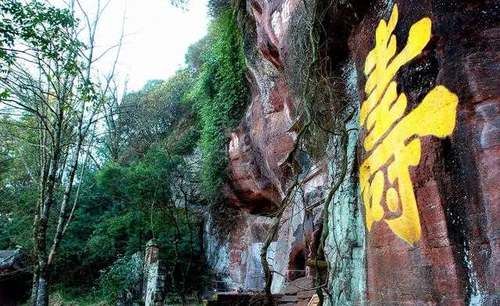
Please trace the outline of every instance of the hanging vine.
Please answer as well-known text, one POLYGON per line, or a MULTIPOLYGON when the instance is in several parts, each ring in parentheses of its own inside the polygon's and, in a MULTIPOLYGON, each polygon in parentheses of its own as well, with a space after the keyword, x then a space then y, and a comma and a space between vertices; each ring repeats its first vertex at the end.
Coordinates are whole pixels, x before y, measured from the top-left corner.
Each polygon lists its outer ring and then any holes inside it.
MULTIPOLYGON (((287 209, 293 202, 308 175, 299 165, 298 156, 299 150, 315 156, 315 144, 322 146, 316 151, 324 152, 329 143, 335 143, 340 152, 340 159, 337 165, 338 171, 331 178, 331 184, 328 192, 322 200, 304 208, 308 211, 312 211, 315 207, 323 206, 321 221, 323 225, 313 264, 318 270, 325 260, 325 247, 329 232, 329 212, 335 195, 347 175, 348 167, 348 133, 347 124, 353 117, 355 113, 355 108, 348 104, 343 94, 337 87, 346 88, 340 79, 334 77, 331 60, 328 56, 328 48, 327 31, 322 23, 338 1, 332 0, 323 1, 319 0, 310 4, 303 0, 303 8, 308 19, 302 22, 306 24, 307 30, 304 41, 299 42, 305 47, 306 68, 300 79, 289 79, 289 84, 296 95, 302 101, 303 111, 298 117, 302 125, 298 131, 295 144, 287 159, 288 164, 294 173, 292 183, 288 188, 279 208, 272 216, 272 224, 261 250, 260 256, 265 278, 265 293, 267 305, 274 305, 271 289, 274 274, 282 275, 277 271, 272 270, 267 259, 267 253, 272 241, 276 239, 282 222, 283 215, 287 209), (318 137, 327 140, 322 142, 318 137)), ((300 289, 315 290, 322 306, 325 299, 325 294, 332 298, 328 288, 328 281, 323 280, 321 273, 315 273, 314 288, 298 288, 300 289)), ((326 265, 326 274, 331 273, 331 268, 327 260, 326 265)))

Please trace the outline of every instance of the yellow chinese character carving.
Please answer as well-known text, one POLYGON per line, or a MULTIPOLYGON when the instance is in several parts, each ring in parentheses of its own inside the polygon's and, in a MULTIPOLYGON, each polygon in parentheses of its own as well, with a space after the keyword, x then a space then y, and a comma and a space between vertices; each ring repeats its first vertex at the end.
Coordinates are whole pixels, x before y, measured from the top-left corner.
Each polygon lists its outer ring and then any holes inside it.
POLYGON ((407 243, 412 244, 420 239, 421 231, 418 210, 409 168, 419 165, 421 154, 420 138, 427 136, 445 137, 451 134, 455 126, 458 97, 443 86, 437 86, 429 92, 418 106, 406 115, 407 99, 406 94, 397 92, 397 84, 393 79, 400 68, 420 54, 430 40, 431 32, 431 20, 426 17, 411 25, 406 46, 396 55, 396 37, 393 33, 398 20, 398 7, 394 5, 389 21, 381 20, 375 32, 375 47, 367 55, 364 72, 367 77, 365 86, 366 100, 362 103, 360 113, 360 122, 365 130, 363 145, 367 157, 362 163, 360 169, 360 181, 362 196, 364 202, 367 228, 370 232, 374 222, 384 220, 392 231, 407 243))

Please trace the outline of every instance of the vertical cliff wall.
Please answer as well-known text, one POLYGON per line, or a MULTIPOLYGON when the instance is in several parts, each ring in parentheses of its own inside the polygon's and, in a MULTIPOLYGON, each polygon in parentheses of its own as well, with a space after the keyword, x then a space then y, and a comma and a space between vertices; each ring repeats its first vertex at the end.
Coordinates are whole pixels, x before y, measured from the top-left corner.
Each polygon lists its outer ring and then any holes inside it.
POLYGON ((287 202, 268 256, 275 274, 273 292, 282 292, 295 280, 304 278, 324 284, 326 297, 335 305, 365 303, 377 305, 400 304, 494 305, 499 303, 499 234, 500 84, 500 8, 497 1, 357 1, 247 0, 246 4, 245 45, 252 96, 251 103, 239 127, 232 134, 229 146, 229 182, 224 191, 229 205, 244 212, 223 247, 216 250, 223 260, 215 266, 230 288, 263 289, 263 278, 256 251, 263 243, 277 212, 287 202), (326 263, 327 268, 319 268, 318 260, 326 263))
POLYGON ((498 253, 499 205, 499 140, 499 67, 500 37, 498 2, 491 1, 397 1, 388 3, 380 1, 375 3, 349 37, 349 48, 359 76, 357 81, 360 95, 360 120, 362 133, 359 140, 360 186, 367 229, 367 299, 372 302, 425 302, 451 304, 498 304, 498 277, 499 257, 498 253))

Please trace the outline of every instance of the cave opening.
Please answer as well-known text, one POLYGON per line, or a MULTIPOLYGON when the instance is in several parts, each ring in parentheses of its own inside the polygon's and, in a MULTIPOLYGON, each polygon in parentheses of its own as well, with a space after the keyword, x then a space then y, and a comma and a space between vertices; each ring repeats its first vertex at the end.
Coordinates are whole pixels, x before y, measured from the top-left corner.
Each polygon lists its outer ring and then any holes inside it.
POLYGON ((303 246, 299 248, 298 248, 291 253, 288 268, 288 277, 289 281, 292 281, 302 277, 306 276, 306 256, 305 251, 303 246))

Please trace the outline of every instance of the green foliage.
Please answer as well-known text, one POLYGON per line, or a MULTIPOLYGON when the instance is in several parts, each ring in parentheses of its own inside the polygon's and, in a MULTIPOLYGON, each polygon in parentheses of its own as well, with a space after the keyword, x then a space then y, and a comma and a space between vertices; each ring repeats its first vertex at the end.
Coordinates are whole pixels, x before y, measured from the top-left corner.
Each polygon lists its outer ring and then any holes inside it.
POLYGON ((136 286, 141 280, 142 261, 139 254, 133 254, 135 255, 124 257, 119 259, 110 266, 99 279, 99 290, 98 295, 101 299, 109 301, 116 301, 120 293, 136 286))
POLYGON ((192 86, 193 76, 189 70, 179 70, 173 77, 166 81, 149 81, 142 90, 127 94, 119 107, 118 125, 120 129, 120 139, 124 140, 123 149, 121 153, 122 161, 129 162, 142 157, 153 145, 161 143, 173 149, 180 149, 168 142, 170 141, 176 142, 179 140, 183 140, 181 151, 187 152, 193 149, 198 138, 198 134, 193 131, 197 126, 197 118, 189 106, 183 103, 186 94, 192 86), (174 138, 182 134, 191 138, 187 139, 174 138))
POLYGON ((33 130, 28 128, 34 119, 29 116, 23 116, 17 122, 7 117, 0 118, 0 234, 0 249, 10 249, 19 246, 29 249, 33 246, 30 238, 32 221, 32 214, 37 197, 37 186, 32 184, 31 177, 32 173, 27 172, 27 166, 37 162, 36 150, 35 146, 19 145, 16 139, 21 138, 31 142, 36 142, 36 134, 33 130))
POLYGON ((240 119, 248 99, 248 90, 245 80, 245 61, 242 48, 242 40, 234 17, 231 10, 227 9, 212 23, 209 33, 209 46, 203 55, 204 61, 196 83, 188 98, 197 106, 201 125, 201 137, 200 146, 203 154, 203 158, 201 175, 203 191, 207 198, 217 200, 222 185, 225 179, 225 169, 227 165, 227 144, 230 129, 235 127, 240 119))
POLYGON ((133 284, 129 269, 130 259, 143 251, 148 240, 154 237, 161 250, 160 255, 172 278, 167 280, 173 287, 169 288, 169 292, 181 294, 194 290, 199 282, 202 256, 200 239, 198 235, 200 223, 199 217, 191 208, 176 205, 171 189, 185 167, 184 160, 177 155, 171 155, 162 148, 156 146, 145 154, 143 158, 126 165, 111 163, 95 173, 88 176, 82 196, 77 219, 67 234, 67 238, 62 246, 63 255, 58 262, 58 271, 65 271, 62 277, 57 277, 60 283, 66 284, 65 290, 72 287, 95 292, 94 297, 98 300, 115 301, 118 294, 133 284), (185 263, 190 261, 192 265, 185 270, 185 263), (104 274, 95 273, 104 270, 104 274), (82 275, 86 275, 83 283, 82 275), (189 274, 188 280, 183 279, 189 274))
MULTIPOLYGON (((121 268, 111 268, 114 264, 143 250, 147 241, 155 236, 162 250, 160 255, 170 270, 173 279, 168 282, 175 285, 169 292, 181 294, 197 288, 202 267, 199 231, 200 221, 197 214, 190 207, 179 205, 171 190, 180 180, 185 181, 192 178, 183 156, 192 152, 198 142, 199 136, 197 116, 183 100, 190 79, 187 72, 182 71, 169 81, 150 82, 134 102, 129 96, 128 105, 142 105, 143 119, 158 120, 149 126, 138 123, 132 127, 136 130, 140 128, 156 135, 148 139, 133 139, 131 131, 121 130, 133 149, 138 146, 132 141, 148 141, 144 153, 121 152, 135 157, 126 159, 120 157, 121 163, 109 160, 99 170, 94 164, 82 174, 77 210, 58 252, 52 277, 63 299, 69 299, 91 305, 91 301, 104 301, 108 304, 113 302, 115 289, 127 287, 129 283, 119 276, 121 268), (181 265, 187 261, 193 261, 187 270, 181 265), (104 275, 98 271, 107 271, 104 275)), ((25 166, 37 164, 36 147, 28 144, 37 142, 35 130, 23 128, 33 119, 28 116, 16 122, 4 117, 0 125, 0 225, 0 248, 13 248, 21 244, 28 253, 32 249, 31 240, 33 219, 32 214, 37 198, 37 187, 30 178, 25 166), (18 137, 30 142, 18 142, 18 137)), ((190 205, 197 205, 190 197, 190 205)))
POLYGON ((232 0, 209 0, 208 3, 208 9, 210 16, 217 17, 224 13, 224 11, 230 8, 232 0))
POLYGON ((188 47, 188 49, 185 55, 185 61, 189 69, 195 73, 199 73, 200 70, 204 62, 203 54, 209 47, 209 42, 208 36, 204 37, 197 42, 188 47))
MULTIPOLYGON (((190 48, 186 57, 187 68, 179 71, 170 79, 150 81, 142 90, 127 94, 111 113, 115 114, 105 136, 99 139, 98 156, 78 171, 77 187, 73 189, 73 197, 78 199, 75 213, 55 258, 54 269, 50 277, 57 284, 58 298, 65 303, 70 300, 80 305, 113 304, 119 293, 133 285, 136 268, 133 261, 144 248, 147 241, 154 237, 160 247, 160 257, 168 268, 168 292, 176 294, 185 294, 199 288, 203 280, 202 244, 200 234, 201 218, 197 205, 207 200, 220 204, 220 190, 226 178, 227 148, 230 130, 239 123, 248 99, 242 41, 235 19, 226 1, 210 1, 214 16, 208 36, 190 48), (201 165, 197 165, 196 155, 198 146, 202 154, 201 165), (203 195, 199 195, 200 183, 203 195)), ((29 115, 18 118, 0 118, 0 249, 22 245, 28 253, 32 248, 33 215, 39 192, 36 179, 41 173, 30 173, 30 169, 39 169, 38 138, 36 122, 29 115)), ((70 53, 77 46, 62 33, 76 22, 68 11, 55 9, 38 1, 27 2, 24 6, 13 0, 0 2, 0 62, 6 67, 15 60, 16 51, 10 51, 18 40, 32 42, 43 57, 58 61, 62 52, 70 53)), ((92 84, 81 84, 77 93, 84 99, 93 99, 92 84)), ((54 232, 54 212, 51 217, 49 232, 54 232)), ((63 186, 57 186, 56 198, 61 197, 63 186)), ((0 98, 8 98, 8 94, 0 87, 0 98)), ((75 62, 67 61, 68 69, 77 68, 75 62)), ((78 56, 65 56, 67 60, 78 56)))
POLYGON ((55 290, 50 296, 49 301, 49 305, 63 305, 94 306, 109 306, 110 304, 108 300, 100 298, 98 293, 90 293, 82 296, 79 292, 63 286, 57 283, 55 290))
MULTIPOLYGON (((0 2, 0 69, 5 70, 19 55, 26 56, 31 51, 37 54, 38 59, 47 61, 52 60, 60 62, 60 67, 69 72, 76 74, 78 68, 77 53, 82 44, 68 34, 68 30, 74 27, 77 22, 69 10, 57 8, 41 1, 31 1, 27 2, 15 0, 4 0, 0 2), (18 51, 19 44, 27 46, 18 51), (72 56, 62 56, 62 54, 72 54, 72 56)), ((5 95, 5 91, 1 90, 1 95, 5 95)))

